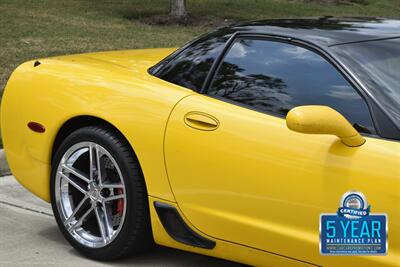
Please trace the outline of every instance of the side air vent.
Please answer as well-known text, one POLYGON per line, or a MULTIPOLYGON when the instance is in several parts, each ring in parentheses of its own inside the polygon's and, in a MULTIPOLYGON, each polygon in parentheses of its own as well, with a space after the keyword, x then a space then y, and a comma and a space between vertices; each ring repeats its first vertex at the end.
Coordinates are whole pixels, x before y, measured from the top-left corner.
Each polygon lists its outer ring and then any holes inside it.
POLYGON ((208 239, 201 236, 192 230, 184 221, 175 207, 161 202, 154 202, 155 208, 163 226, 169 235, 175 240, 182 243, 189 245, 207 249, 213 249, 216 244, 214 241, 208 239))

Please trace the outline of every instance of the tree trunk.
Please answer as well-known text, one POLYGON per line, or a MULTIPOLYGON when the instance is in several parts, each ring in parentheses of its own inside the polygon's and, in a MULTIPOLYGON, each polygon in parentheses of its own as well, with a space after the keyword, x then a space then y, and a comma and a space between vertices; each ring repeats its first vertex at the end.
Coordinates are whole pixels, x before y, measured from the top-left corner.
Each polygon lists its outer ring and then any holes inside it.
POLYGON ((187 15, 186 8, 186 0, 171 0, 170 3, 170 15, 176 17, 183 17, 187 15))

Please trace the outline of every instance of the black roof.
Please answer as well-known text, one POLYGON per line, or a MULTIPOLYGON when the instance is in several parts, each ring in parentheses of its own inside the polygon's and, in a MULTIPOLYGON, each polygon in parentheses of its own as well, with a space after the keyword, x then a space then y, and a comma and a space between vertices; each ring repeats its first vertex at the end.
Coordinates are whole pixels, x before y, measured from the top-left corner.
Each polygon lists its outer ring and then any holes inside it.
POLYGON ((235 31, 241 31, 277 35, 294 38, 314 43, 321 46, 329 46, 346 43, 388 38, 400 37, 400 20, 395 19, 377 18, 345 18, 322 17, 318 18, 288 19, 280 19, 257 21, 235 24, 230 28, 235 31))

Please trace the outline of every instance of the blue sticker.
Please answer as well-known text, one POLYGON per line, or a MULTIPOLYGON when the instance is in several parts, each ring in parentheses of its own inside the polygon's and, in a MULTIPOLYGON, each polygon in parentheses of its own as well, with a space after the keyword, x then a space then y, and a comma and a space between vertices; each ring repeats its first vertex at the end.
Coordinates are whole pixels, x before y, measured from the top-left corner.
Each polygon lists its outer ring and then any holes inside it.
POLYGON ((374 214, 370 213, 371 208, 368 204, 365 196, 359 192, 348 192, 342 196, 340 206, 336 213, 328 214, 322 214, 320 218, 320 252, 324 255, 386 255, 388 247, 387 237, 388 223, 386 214, 374 214))

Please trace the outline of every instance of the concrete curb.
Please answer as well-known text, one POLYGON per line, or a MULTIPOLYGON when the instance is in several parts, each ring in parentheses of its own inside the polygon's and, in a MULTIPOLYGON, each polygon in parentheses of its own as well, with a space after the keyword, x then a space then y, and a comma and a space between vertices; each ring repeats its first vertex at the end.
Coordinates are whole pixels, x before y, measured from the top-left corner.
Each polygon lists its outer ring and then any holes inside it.
POLYGON ((12 174, 11 173, 11 172, 8 165, 4 149, 0 149, 0 176, 4 176, 12 174))
MULTIPOLYGON (((38 198, 31 193, 21 185, 17 181, 12 175, 0 177, 0 204, 8 205, 19 208, 46 215, 52 216, 52 212, 50 204, 38 198)), ((0 264, 1 266, 1 259, 0 264)))

